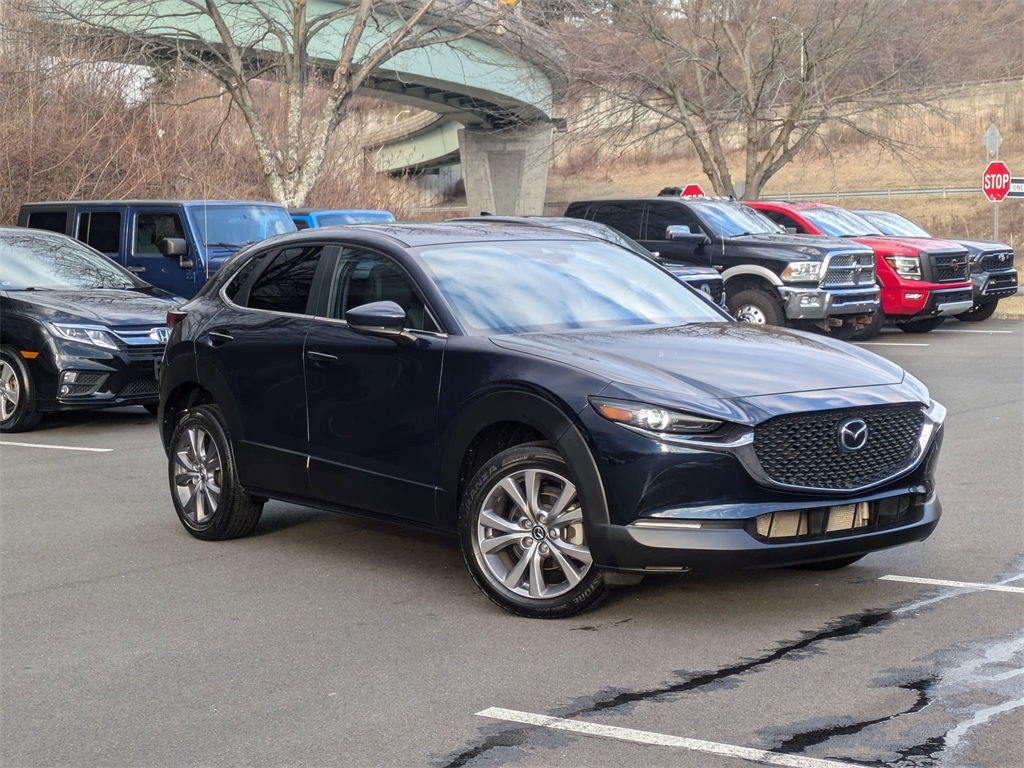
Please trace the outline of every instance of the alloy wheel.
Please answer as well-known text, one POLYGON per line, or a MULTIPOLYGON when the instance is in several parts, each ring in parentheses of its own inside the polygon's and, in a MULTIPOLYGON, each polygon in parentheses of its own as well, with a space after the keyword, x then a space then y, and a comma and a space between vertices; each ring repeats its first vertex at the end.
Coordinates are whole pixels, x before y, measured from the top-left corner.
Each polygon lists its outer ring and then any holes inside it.
POLYGON ((173 480, 181 510, 191 523, 197 527, 207 525, 219 508, 222 488, 222 460, 215 441, 210 433, 198 426, 192 426, 183 431, 174 452, 174 463, 173 480))
POLYGON ((574 484, 562 475, 548 470, 529 468, 510 473, 494 486, 483 501, 476 522, 474 546, 483 565, 494 579, 516 595, 533 599, 542 599, 558 597, 574 589, 591 568, 593 561, 585 540, 582 510, 574 484))
POLYGON ((20 399, 20 388, 17 374, 13 366, 4 361, 0 361, 0 421, 6 421, 14 416, 17 410, 20 399))

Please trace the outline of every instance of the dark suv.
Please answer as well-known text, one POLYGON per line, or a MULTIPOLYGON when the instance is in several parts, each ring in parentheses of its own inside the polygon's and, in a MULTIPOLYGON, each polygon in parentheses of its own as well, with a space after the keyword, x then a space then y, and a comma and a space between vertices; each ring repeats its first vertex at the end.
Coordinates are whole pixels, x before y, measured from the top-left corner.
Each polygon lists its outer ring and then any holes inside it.
POLYGON ((729 309, 737 319, 754 323, 820 330, 848 340, 858 327, 865 325, 879 305, 879 292, 875 284, 874 255, 870 249, 839 240, 817 241, 788 233, 748 207, 734 200, 661 195, 651 198, 625 198, 572 202, 564 215, 608 224, 655 253, 666 266, 674 262, 710 266, 722 271, 729 309))
POLYGON ((229 539, 253 532, 268 497, 349 511, 458 534, 469 572, 489 598, 511 612, 534 617, 569 616, 596 604, 610 586, 649 573, 733 570, 800 564, 819 569, 840 568, 877 549, 925 539, 941 515, 934 476, 945 412, 918 380, 879 356, 827 337, 738 323, 651 262, 599 239, 532 226, 491 226, 464 222, 313 229, 268 240, 244 251, 221 269, 193 300, 168 315, 173 325, 161 377, 160 420, 173 506, 188 533, 202 540, 229 539))

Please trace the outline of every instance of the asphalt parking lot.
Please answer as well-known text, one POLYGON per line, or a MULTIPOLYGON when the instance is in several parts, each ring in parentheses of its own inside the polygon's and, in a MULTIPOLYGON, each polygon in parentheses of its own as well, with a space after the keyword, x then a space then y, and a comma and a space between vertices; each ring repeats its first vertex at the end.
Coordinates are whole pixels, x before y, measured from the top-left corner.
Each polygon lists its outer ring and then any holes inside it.
POLYGON ((662 576, 616 592, 602 608, 554 623, 512 617, 492 605, 473 585, 454 540, 276 502, 268 505, 256 534, 241 541, 203 544, 187 535, 174 516, 153 418, 139 408, 51 418, 33 433, 0 436, 0 660, 0 760, 6 766, 616 766, 721 767, 763 764, 812 768, 848 766, 1020 768, 1024 757, 1024 322, 998 319, 976 324, 950 322, 927 336, 887 331, 866 347, 897 362, 925 381, 949 412, 939 479, 945 517, 927 542, 871 555, 845 570, 823 573, 783 570, 716 578, 662 576))

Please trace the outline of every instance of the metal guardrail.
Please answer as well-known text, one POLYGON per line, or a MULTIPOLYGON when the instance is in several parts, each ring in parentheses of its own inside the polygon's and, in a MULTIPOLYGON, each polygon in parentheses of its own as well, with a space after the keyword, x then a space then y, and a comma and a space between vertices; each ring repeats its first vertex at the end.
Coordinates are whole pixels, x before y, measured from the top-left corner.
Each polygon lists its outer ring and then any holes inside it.
POLYGON ((873 197, 887 197, 925 195, 940 195, 981 194, 983 190, 979 187, 959 187, 957 188, 901 189, 854 191, 837 191, 817 193, 804 193, 764 195, 761 199, 783 201, 835 199, 873 197))

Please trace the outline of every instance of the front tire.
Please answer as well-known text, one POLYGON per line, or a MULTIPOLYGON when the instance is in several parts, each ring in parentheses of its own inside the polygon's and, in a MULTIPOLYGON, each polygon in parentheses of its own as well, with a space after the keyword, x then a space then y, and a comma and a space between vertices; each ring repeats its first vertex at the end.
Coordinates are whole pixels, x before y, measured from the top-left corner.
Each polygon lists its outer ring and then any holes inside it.
POLYGON ((786 326, 786 320, 783 310, 775 296, 767 291, 756 289, 748 289, 727 297, 727 303, 730 311, 737 320, 753 324, 777 326, 786 326))
POLYGON ((944 321, 945 317, 935 317, 901 323, 897 326, 900 330, 906 333, 918 334, 927 333, 939 327, 944 321))
POLYGON ((853 332, 851 339, 853 341, 869 341, 877 337, 886 323, 886 315, 880 306, 872 315, 870 321, 861 328, 853 332))
POLYGON ((600 569, 595 566, 586 542, 583 509, 567 464, 555 450, 535 444, 509 448, 493 457, 469 481, 460 513, 459 530, 463 554, 470 574, 489 599, 512 614, 534 618, 564 618, 592 608, 606 596, 608 589, 600 569))
POLYGON ((232 451, 221 411, 216 405, 202 405, 189 409, 174 428, 169 456, 169 478, 172 500, 179 519, 190 535, 202 540, 213 541, 243 537, 251 533, 260 519, 263 505, 248 495, 239 484, 232 451))
POLYGON ((42 415, 38 407, 33 375, 15 348, 4 344, 0 349, 0 432, 10 433, 28 431, 35 427, 42 415))
POLYGON ((851 556, 801 564, 793 567, 801 570, 816 571, 829 571, 844 568, 862 559, 866 555, 851 556))
POLYGON ((995 312, 998 304, 998 300, 994 300, 978 305, 971 309, 954 316, 960 321, 975 322, 979 322, 989 319, 995 312))

